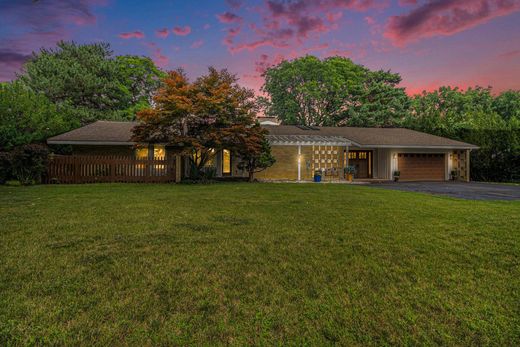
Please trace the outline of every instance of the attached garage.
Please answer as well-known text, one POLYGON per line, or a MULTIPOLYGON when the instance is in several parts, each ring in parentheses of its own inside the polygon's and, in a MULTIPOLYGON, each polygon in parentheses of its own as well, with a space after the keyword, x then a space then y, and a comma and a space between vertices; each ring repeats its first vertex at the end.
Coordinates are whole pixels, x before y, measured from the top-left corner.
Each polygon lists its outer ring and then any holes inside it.
POLYGON ((441 153, 398 153, 398 166, 400 173, 400 180, 445 180, 445 154, 441 153))

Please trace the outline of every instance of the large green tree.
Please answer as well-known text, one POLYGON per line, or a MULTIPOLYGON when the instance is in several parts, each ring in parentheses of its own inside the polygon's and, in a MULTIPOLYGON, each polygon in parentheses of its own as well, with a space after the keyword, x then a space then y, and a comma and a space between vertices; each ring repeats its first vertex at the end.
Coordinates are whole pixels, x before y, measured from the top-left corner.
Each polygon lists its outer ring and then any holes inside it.
POLYGON ((130 119, 134 117, 136 108, 143 108, 147 106, 151 95, 158 85, 158 81, 162 74, 153 64, 149 58, 131 56, 113 57, 113 53, 108 43, 100 43, 81 45, 71 42, 59 42, 56 48, 42 49, 38 52, 33 54, 30 60, 25 64, 23 73, 18 77, 35 92, 44 94, 48 99, 56 104, 66 104, 73 108, 80 123, 84 124, 99 119, 130 119))
POLYGON ((0 151, 10 150, 14 147, 35 142, 42 142, 48 137, 67 130, 80 124, 73 119, 71 110, 69 107, 52 103, 45 95, 36 93, 18 80, 10 83, 0 84, 0 151))
POLYGON ((313 56, 307 56, 291 61, 285 61, 266 70, 263 90, 267 96, 263 101, 266 114, 277 117, 285 124, 311 125, 322 126, 396 126, 405 118, 409 103, 409 99, 402 88, 397 87, 401 80, 400 75, 385 71, 372 71, 363 66, 354 63, 349 59, 341 57, 332 57, 321 60, 313 56))

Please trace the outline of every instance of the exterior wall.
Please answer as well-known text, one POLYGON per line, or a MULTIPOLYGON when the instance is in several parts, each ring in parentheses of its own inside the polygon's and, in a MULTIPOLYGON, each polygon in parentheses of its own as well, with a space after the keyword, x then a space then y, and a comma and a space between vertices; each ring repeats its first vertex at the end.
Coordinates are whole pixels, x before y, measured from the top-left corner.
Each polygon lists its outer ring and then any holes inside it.
MULTIPOLYGON (((281 146, 273 145, 271 148, 272 153, 276 160, 275 164, 269 168, 256 174, 255 177, 259 179, 288 180, 298 180, 298 146, 281 146)), ((302 163, 306 160, 302 158, 302 163)))
POLYGON ((72 145, 72 151, 74 155, 93 155, 98 156, 102 155, 123 156, 133 156, 135 152, 133 146, 115 146, 93 145, 72 145))
POLYGON ((458 173, 458 180, 470 182, 470 150, 455 150, 450 154, 451 160, 451 166, 449 172, 452 170, 456 170, 458 173))

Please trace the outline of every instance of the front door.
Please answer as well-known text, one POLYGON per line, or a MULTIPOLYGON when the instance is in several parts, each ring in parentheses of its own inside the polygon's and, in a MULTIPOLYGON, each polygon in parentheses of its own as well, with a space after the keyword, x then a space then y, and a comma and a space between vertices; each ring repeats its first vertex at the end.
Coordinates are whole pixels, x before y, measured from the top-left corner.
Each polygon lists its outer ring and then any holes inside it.
POLYGON ((349 151, 349 165, 355 167, 356 171, 353 178, 372 178, 372 151, 349 151))

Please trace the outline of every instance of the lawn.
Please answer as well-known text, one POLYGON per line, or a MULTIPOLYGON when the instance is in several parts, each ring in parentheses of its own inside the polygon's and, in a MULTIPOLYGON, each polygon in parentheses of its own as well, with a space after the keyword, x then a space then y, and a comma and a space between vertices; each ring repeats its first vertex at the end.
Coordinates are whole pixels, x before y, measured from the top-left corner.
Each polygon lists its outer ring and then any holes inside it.
POLYGON ((204 185, 88 185, 16 187, 0 187, 0 345, 52 344, 81 345, 234 345, 257 344, 321 345, 326 344, 357 345, 520 345, 520 202, 470 201, 351 185, 285 184, 232 184, 204 185))

